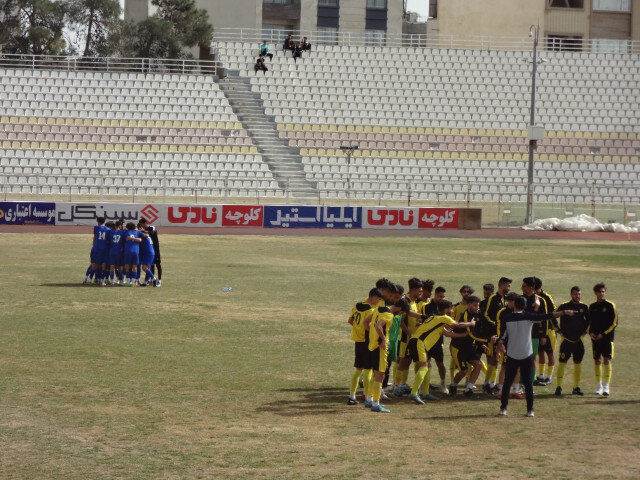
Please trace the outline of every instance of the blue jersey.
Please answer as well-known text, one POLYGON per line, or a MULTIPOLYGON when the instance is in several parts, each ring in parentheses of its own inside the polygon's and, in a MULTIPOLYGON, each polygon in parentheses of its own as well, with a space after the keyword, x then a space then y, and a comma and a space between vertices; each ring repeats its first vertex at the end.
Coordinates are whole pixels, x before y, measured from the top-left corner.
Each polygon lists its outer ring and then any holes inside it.
POLYGON ((155 254, 152 241, 150 237, 146 237, 148 238, 142 238, 142 242, 140 244, 140 255, 144 257, 145 256, 154 256, 155 254))
POLYGON ((109 246, 109 241, 110 229, 103 225, 94 226, 94 246, 95 250, 104 251, 108 250, 109 246))
POLYGON ((142 232, 135 230, 129 230, 131 231, 126 231, 125 236, 125 245, 124 249, 125 253, 139 253, 139 243, 132 240, 126 240, 132 236, 135 238, 141 238, 142 232))
POLYGON ((109 234, 110 246, 110 252, 117 252, 121 251, 124 247, 124 236, 127 231, 121 230, 111 230, 109 234))

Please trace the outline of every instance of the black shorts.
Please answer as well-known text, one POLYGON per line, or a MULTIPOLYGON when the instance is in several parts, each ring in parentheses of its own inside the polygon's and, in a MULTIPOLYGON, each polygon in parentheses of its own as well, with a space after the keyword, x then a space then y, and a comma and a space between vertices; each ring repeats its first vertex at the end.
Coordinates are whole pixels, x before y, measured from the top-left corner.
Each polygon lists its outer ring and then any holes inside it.
POLYGON ((442 363, 444 360, 443 344, 441 343, 436 343, 429 351, 428 349, 427 355, 429 359, 433 359, 438 363, 442 363))
POLYGON ((371 353, 368 347, 368 342, 355 342, 355 356, 354 367, 360 369, 364 369, 366 370, 371 368, 371 353))
POLYGON ((468 345, 461 349, 458 349, 454 347, 450 347, 452 356, 457 368, 463 371, 470 369, 472 366, 471 362, 480 358, 476 356, 476 351, 474 347, 470 345, 468 345))
POLYGON ((594 360, 598 360, 601 356, 605 358, 612 359, 614 352, 614 347, 613 340, 609 337, 606 336, 601 339, 596 341, 592 340, 593 358, 594 360))
POLYGON ((560 345, 559 350, 559 361, 562 363, 566 363, 572 356, 574 363, 581 363, 584 357, 585 352, 584 345, 581 339, 576 342, 573 342, 563 339, 560 345))
POLYGON ((542 351, 548 354, 552 354, 554 353, 555 341, 551 341, 553 340, 547 335, 541 338, 547 339, 544 345, 543 346, 540 342, 539 348, 539 352, 542 351))
POLYGON ((410 358, 413 362, 427 362, 427 352, 425 351, 424 342, 420 341, 416 338, 411 338, 407 345, 405 356, 406 358, 410 358))

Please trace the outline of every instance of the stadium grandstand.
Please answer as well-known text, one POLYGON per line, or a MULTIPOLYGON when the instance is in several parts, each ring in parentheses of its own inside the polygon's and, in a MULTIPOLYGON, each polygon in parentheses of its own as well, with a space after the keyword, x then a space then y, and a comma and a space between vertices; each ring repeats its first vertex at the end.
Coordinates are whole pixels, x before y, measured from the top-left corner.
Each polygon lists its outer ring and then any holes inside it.
MULTIPOLYGON (((282 49, 282 31, 217 29, 212 46, 215 61, 179 61, 108 59, 78 60, 47 57, 4 56, 0 61, 1 102, 0 121, 0 179, 4 196, 78 195, 108 197, 254 197, 276 201, 291 197, 310 202, 329 199, 369 202, 390 201, 492 203, 526 201, 532 74, 532 40, 527 38, 448 38, 446 49, 442 39, 389 34, 374 45, 364 34, 341 34, 329 46, 320 32, 306 32, 314 48, 296 61, 282 49), (253 72, 259 44, 266 37, 275 56, 266 62, 269 72, 253 72), (356 147, 349 156, 342 147, 356 147)), ((535 121, 545 132, 535 153, 534 192, 536 203, 636 205, 640 203, 640 45, 630 41, 628 51, 613 53, 591 52, 587 40, 580 51, 555 51, 539 45, 535 121)))

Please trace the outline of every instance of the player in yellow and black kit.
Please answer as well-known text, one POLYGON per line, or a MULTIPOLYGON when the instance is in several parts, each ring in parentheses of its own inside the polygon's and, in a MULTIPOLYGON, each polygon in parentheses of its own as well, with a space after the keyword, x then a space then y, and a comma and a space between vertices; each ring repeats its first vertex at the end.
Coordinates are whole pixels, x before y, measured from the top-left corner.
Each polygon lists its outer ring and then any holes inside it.
MULTIPOLYGON (((553 319, 542 323, 546 324, 546 330, 544 334, 540 339, 538 354, 538 375, 534 381, 534 385, 546 386, 551 384, 555 363, 556 331, 558 328, 557 320, 553 319)), ((534 277, 535 283, 535 294, 546 302, 546 312, 552 312, 556 310, 556 306, 551 296, 542 289, 542 281, 539 277, 534 277)))
POLYGON ((375 288, 370 290, 368 298, 363 302, 356 303, 347 322, 352 326, 350 339, 355 342, 355 358, 354 365, 355 369, 351 378, 348 405, 355 405, 358 403, 356 399, 356 392, 360 375, 363 375, 363 380, 365 392, 368 390, 372 372, 371 357, 369 349, 369 331, 365 329, 365 320, 373 315, 377 305, 382 299, 382 293, 379 289, 375 288))
POLYGON ((593 288, 597 301, 593 303, 589 306, 589 311, 591 323, 588 332, 592 340, 592 344, 594 363, 594 367, 597 384, 596 394, 601 395, 608 396, 610 392, 609 388, 612 371, 612 361, 614 354, 614 339, 615 329, 618 323, 618 316, 615 304, 606 299, 606 287, 604 283, 598 283, 593 288), (601 368, 601 364, 604 364, 604 376, 601 368))
MULTIPOLYGON (((446 384, 446 369, 444 363, 443 337, 439 336, 438 340, 431 348, 428 352, 428 358, 429 364, 431 359, 435 361, 441 381, 441 386, 440 386, 442 393, 447 394, 449 393, 446 384)), ((436 287, 432 301, 425 305, 420 313, 427 317, 434 315, 440 315, 443 313, 440 307, 440 303, 446 299, 446 289, 441 286, 436 287)), ((427 376, 429 383, 425 382, 428 386, 430 382, 430 367, 427 376)), ((424 389, 422 394, 428 395, 428 392, 425 394, 424 389)), ((453 315, 453 311, 452 309, 451 315, 453 315)))
MULTIPOLYGON (((370 387, 370 391, 372 395, 372 402, 365 401, 365 407, 371 407, 372 411, 376 412, 389 413, 389 410, 379 403, 380 397, 382 393, 382 386, 387 366, 389 334, 389 330, 392 326, 394 314, 392 312, 391 308, 385 305, 379 303, 370 321, 365 320, 365 328, 369 327, 369 350, 371 354, 371 362, 373 370, 373 378, 370 387)), ((403 300, 399 300, 395 305, 406 312, 410 309, 407 301, 403 300)))
POLYGON ((464 396, 472 396, 475 383, 482 369, 481 360, 481 355, 486 349, 487 339, 478 336, 479 330, 476 330, 477 327, 482 328, 482 320, 484 316, 480 309, 480 299, 475 296, 471 295, 466 297, 467 310, 460 315, 458 324, 451 327, 455 333, 466 332, 466 336, 452 338, 450 345, 451 357, 456 367, 460 371, 453 376, 449 388, 450 395, 453 396, 457 393, 457 388, 458 384, 465 376, 469 376, 464 392, 464 396), (467 324, 474 322, 474 327, 465 327, 461 329, 460 325, 467 324), (476 333, 472 334, 472 330, 476 333))
MULTIPOLYGON (((467 298, 473 294, 474 290, 471 286, 467 285, 463 285, 459 290, 461 297, 460 302, 454 304, 454 309, 453 316, 454 320, 459 321, 460 317, 467 311, 467 298)), ((456 374, 457 365, 453 357, 450 359, 449 372, 450 376, 450 380, 452 380, 456 374)))
POLYGON ((562 339, 559 349, 559 363, 557 377, 557 384, 555 395, 562 396, 562 384, 566 366, 569 359, 573 356, 574 368, 573 376, 574 381, 572 394, 582 396, 583 394, 580 388, 581 366, 585 351, 582 338, 588 331, 590 322, 589 307, 585 304, 580 302, 581 298, 581 289, 577 286, 573 286, 570 292, 571 300, 557 307, 557 311, 573 310, 573 316, 564 315, 560 317, 558 326, 562 339))
MULTIPOLYGON (((483 310, 485 318, 487 321, 487 339, 495 335, 499 335, 497 328, 497 316, 499 311, 506 307, 506 302, 505 298, 510 290, 512 280, 506 277, 500 277, 498 284, 498 291, 489 297, 486 306, 483 310)), ((488 350, 486 356, 488 365, 483 389, 487 394, 496 394, 500 393, 502 384, 504 380, 504 370, 500 372, 500 380, 496 383, 498 379, 498 356, 493 343, 487 344, 488 350)))
MULTIPOLYGON (((428 354, 439 341, 443 335, 451 337, 465 336, 467 333, 454 333, 448 328, 456 323, 451 316, 453 312, 453 306, 451 302, 443 300, 439 303, 442 311, 442 315, 435 315, 425 319, 422 324, 418 327, 409 342, 407 349, 407 354, 416 364, 418 368, 411 393, 410 398, 419 404, 424 404, 418 393, 420 386, 424 386, 425 379, 429 369, 427 364, 428 354)), ((472 322, 468 324, 457 324, 463 327, 476 325, 472 322)))

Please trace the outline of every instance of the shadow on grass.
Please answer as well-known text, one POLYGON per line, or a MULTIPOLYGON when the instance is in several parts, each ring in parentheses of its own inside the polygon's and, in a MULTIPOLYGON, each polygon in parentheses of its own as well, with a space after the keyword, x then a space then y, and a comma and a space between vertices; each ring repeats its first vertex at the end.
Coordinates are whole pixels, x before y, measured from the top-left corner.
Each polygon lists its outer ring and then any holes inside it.
MULTIPOLYGON (((493 417, 497 417, 497 410, 496 412, 483 414, 467 414, 457 415, 435 416, 428 416, 420 417, 420 419, 432 420, 439 421, 454 420, 472 419, 493 417)), ((411 417, 406 417, 407 420, 416 420, 416 415, 411 417)))
POLYGON ((44 283, 39 286, 50 287, 68 287, 85 288, 93 286, 94 285, 89 285, 81 283, 44 283))
POLYGON ((294 400, 283 400, 268 403, 257 409, 258 411, 274 413, 282 416, 301 415, 323 415, 335 413, 343 413, 342 404, 346 404, 345 388, 329 387, 319 388, 289 388, 281 389, 280 392, 305 392, 302 397, 294 400))

